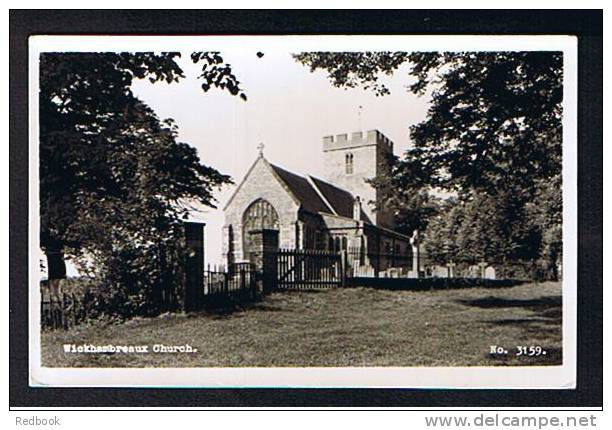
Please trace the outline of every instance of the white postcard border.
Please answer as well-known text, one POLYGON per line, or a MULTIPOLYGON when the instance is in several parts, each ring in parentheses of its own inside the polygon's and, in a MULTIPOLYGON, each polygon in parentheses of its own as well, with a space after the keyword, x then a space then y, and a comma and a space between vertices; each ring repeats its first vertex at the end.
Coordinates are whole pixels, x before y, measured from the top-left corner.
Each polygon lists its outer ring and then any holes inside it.
POLYGON ((275 387, 332 387, 355 388, 359 387, 452 388, 570 389, 576 387, 577 274, 577 38, 570 36, 401 36, 397 35, 361 36, 340 36, 32 36, 29 41, 29 277, 29 357, 31 386, 98 387, 275 387), (39 255, 38 144, 38 60, 40 52, 165 51, 218 50, 260 49, 263 45, 267 50, 280 49, 287 51, 378 51, 383 50, 430 51, 562 51, 564 67, 563 142, 563 360, 562 366, 478 367, 362 367, 332 368, 146 368, 47 368, 41 366, 40 350, 40 272, 38 266, 39 255))

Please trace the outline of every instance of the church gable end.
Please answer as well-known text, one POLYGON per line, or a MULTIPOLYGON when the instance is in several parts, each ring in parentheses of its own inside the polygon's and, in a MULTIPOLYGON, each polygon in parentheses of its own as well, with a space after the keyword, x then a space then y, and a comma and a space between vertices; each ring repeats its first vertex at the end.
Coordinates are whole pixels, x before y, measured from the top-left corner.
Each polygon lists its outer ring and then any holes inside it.
POLYGON ((254 202, 261 200, 270 204, 278 216, 279 241, 282 247, 295 247, 294 240, 295 224, 298 215, 299 203, 283 183, 270 165, 263 157, 259 157, 255 162, 224 208, 225 216, 225 242, 231 237, 230 242, 224 250, 225 254, 230 251, 240 258, 243 254, 242 225, 245 212, 254 202))

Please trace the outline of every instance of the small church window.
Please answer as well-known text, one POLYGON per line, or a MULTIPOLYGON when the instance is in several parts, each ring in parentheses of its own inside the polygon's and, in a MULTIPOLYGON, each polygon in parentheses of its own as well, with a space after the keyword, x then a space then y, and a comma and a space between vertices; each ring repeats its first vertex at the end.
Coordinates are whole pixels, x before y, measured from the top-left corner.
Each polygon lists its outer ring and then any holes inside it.
POLYGON ((345 157, 345 170, 346 174, 352 174, 353 172, 353 154, 351 153, 347 153, 345 157))

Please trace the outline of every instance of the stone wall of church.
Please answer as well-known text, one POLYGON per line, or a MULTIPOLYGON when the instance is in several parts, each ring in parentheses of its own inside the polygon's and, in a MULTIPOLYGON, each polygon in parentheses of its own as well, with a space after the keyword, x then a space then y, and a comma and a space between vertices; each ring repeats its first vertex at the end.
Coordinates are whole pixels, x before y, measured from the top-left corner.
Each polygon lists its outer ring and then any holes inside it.
POLYGON ((223 253, 225 257, 232 250, 234 261, 241 261, 246 259, 243 253, 243 240, 242 221, 245 210, 255 201, 260 198, 269 202, 276 210, 279 220, 279 247, 284 248, 295 248, 296 224, 298 220, 298 205, 283 186, 276 178, 264 159, 260 158, 256 162, 247 178, 224 210, 225 217, 223 253))
POLYGON ((329 235, 325 224, 321 215, 315 215, 304 211, 300 211, 299 216, 299 231, 297 248, 302 249, 325 250, 327 249, 329 235))
POLYGON ((378 248, 370 249, 370 246, 378 245, 378 229, 369 225, 351 219, 325 214, 323 218, 328 230, 328 234, 331 238, 334 244, 333 246, 329 245, 329 249, 338 250, 349 249, 354 251, 366 246, 368 252, 378 252, 378 248))
POLYGON ((369 224, 331 215, 323 215, 324 221, 328 228, 328 233, 331 240, 329 248, 336 250, 348 250, 350 259, 355 258, 357 252, 363 252, 366 257, 364 264, 374 266, 379 270, 385 270, 390 267, 407 266, 412 262, 411 256, 412 250, 408 237, 391 231, 373 226, 369 224), (401 258, 393 258, 394 254, 401 258))
POLYGON ((354 197, 359 196, 363 204, 363 209, 371 221, 376 223, 376 214, 373 212, 369 202, 375 200, 376 196, 375 189, 365 182, 366 180, 375 177, 376 173, 376 145, 365 145, 362 146, 329 150, 325 152, 325 179, 329 181, 333 184, 350 192, 354 197), (347 173, 346 168, 346 157, 349 153, 353 157, 352 166, 352 173, 347 173))

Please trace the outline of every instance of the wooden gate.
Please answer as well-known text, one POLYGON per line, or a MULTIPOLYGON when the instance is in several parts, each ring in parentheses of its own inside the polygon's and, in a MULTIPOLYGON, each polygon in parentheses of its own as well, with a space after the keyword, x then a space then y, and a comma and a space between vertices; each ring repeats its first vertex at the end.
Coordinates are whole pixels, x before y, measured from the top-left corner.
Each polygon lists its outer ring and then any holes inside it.
POLYGON ((344 276, 341 255, 334 252, 311 250, 279 249, 277 255, 278 279, 277 288, 282 289, 288 289, 301 290, 340 287, 344 282, 344 276))

